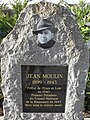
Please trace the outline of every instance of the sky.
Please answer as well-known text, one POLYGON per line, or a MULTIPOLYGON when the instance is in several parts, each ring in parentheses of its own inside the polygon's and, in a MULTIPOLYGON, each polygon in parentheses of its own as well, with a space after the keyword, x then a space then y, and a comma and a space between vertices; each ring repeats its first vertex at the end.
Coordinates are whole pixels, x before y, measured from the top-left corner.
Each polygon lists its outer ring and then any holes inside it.
MULTIPOLYGON (((67 3, 72 4, 78 4, 79 2, 79 0, 66 0, 67 3)), ((9 4, 9 1, 13 2, 12 1, 14 0, 0 0, 0 3, 5 3, 9 4)), ((50 1, 55 2, 56 1, 56 3, 59 3, 57 2, 61 0, 46 0, 47 1, 48 1, 52 2, 50 1)), ((90 3, 90 0, 86 0, 87 3, 90 3)), ((36 1, 38 0, 34 0, 36 1)), ((22 1, 23 1, 24 0, 22 0, 22 1)))

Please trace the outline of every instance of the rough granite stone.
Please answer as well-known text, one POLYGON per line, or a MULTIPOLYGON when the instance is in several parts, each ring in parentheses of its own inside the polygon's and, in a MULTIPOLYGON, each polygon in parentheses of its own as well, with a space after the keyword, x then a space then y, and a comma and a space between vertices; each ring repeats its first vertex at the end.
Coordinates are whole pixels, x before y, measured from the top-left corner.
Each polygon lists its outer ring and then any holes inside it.
POLYGON ((73 14, 69 9, 64 6, 59 4, 55 4, 44 2, 40 2, 40 3, 28 5, 22 12, 19 17, 13 31, 4 38, 2 43, 0 47, 1 62, 2 84, 2 89, 4 96, 4 104, 3 102, 4 110, 4 120, 83 120, 83 117, 82 112, 84 103, 85 91, 89 61, 89 56, 87 47, 84 42, 81 35, 75 18, 73 14), (21 65, 68 65, 68 76, 67 91, 66 100, 65 113, 22 113, 22 94, 21 75, 21 65), (52 48, 46 49, 41 48, 37 46, 36 39, 37 39, 35 35, 33 35, 32 31, 34 27, 34 26, 38 21, 41 17, 48 18, 53 21, 53 22, 58 29, 58 31, 54 38, 56 42, 54 46, 52 48))

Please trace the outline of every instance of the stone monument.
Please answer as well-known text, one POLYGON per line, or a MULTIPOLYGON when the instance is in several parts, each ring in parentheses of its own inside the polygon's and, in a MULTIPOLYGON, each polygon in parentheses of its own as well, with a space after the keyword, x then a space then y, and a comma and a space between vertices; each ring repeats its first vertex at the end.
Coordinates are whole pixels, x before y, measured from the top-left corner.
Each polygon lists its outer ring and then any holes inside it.
POLYGON ((3 40, 0 47, 1 62, 2 84, 2 89, 4 96, 3 108, 4 110, 4 120, 83 120, 82 112, 84 103, 85 91, 89 62, 89 58, 87 46, 85 44, 80 33, 74 14, 66 7, 60 4, 54 4, 46 2, 41 2, 34 4, 30 4, 24 9, 20 15, 14 28, 11 33, 6 36, 3 40))

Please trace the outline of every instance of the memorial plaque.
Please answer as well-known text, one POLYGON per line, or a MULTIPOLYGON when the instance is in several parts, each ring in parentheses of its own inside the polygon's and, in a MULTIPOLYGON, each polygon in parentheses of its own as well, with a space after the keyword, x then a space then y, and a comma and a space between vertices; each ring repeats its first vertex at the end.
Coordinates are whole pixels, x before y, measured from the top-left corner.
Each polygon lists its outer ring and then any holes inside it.
POLYGON ((48 65, 50 66, 44 65, 46 66, 40 65, 41 66, 33 65, 22 65, 21 67, 22 85, 22 96, 23 108, 23 112, 38 112, 57 113, 64 113, 65 109, 66 90, 67 86, 67 80, 68 70, 68 66, 57 66, 53 65, 53 66, 48 65))

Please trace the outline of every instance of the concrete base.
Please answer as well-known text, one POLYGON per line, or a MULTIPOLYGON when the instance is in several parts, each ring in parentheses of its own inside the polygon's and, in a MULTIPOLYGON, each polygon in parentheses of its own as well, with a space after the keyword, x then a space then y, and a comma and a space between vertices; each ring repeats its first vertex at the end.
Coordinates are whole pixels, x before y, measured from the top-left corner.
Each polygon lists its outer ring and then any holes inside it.
POLYGON ((90 118, 84 118, 84 120, 90 120, 90 118))

